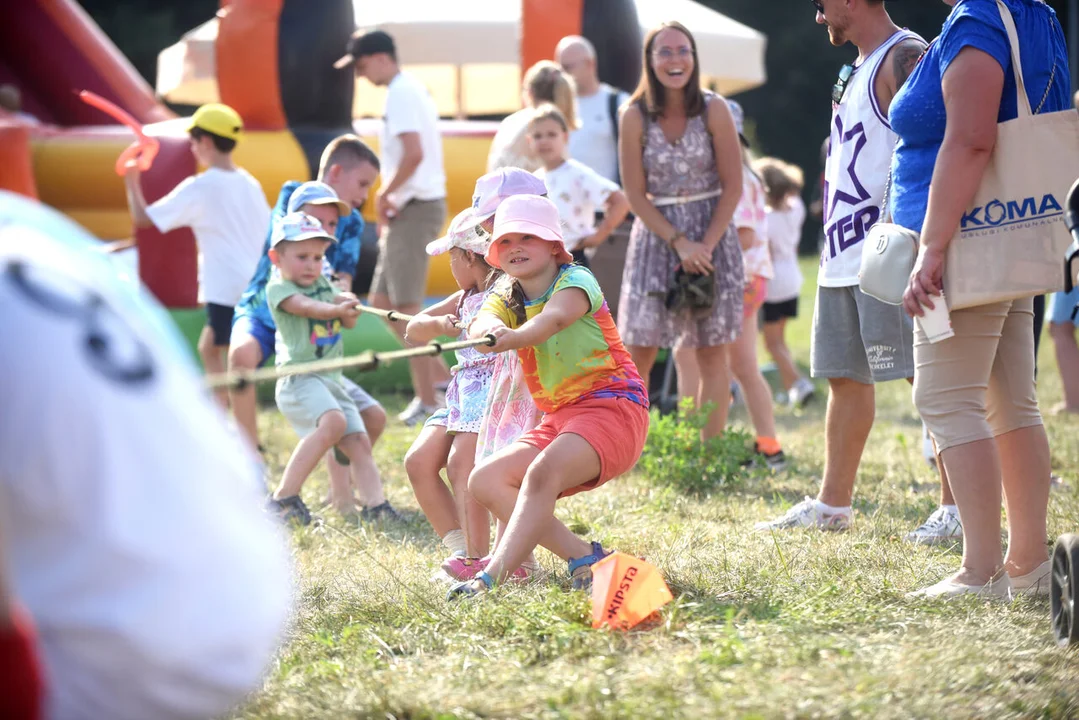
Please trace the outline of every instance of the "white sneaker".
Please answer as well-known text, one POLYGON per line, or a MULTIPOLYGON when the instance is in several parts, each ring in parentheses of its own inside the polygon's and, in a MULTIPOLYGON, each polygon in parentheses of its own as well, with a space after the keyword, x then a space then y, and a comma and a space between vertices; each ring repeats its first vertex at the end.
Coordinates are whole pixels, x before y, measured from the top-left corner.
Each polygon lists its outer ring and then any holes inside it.
POLYGON ((809 379, 800 376, 793 385, 788 395, 788 399, 789 405, 793 408, 797 408, 804 407, 815 395, 815 387, 809 379))
POLYGON ((418 397, 414 397, 405 410, 398 414, 398 418, 401 422, 410 427, 414 426, 423 422, 431 415, 435 413, 439 408, 436 406, 424 406, 418 397))
POLYGON ((963 534, 961 523, 958 513, 939 506, 921 526, 906 535, 905 539, 909 542, 928 545, 957 542, 962 540, 963 534))
POLYGON ((823 510, 816 499, 806 496, 804 500, 791 508, 786 514, 776 520, 757 523, 754 528, 755 532, 766 532, 797 528, 816 528, 822 530, 840 532, 849 530, 851 523, 851 514, 848 508, 845 512, 831 513, 823 510))
POLYGON ((1051 560, 1047 560, 1030 573, 1022 576, 1010 577, 1012 588, 1014 595, 1043 596, 1048 596, 1050 592, 1052 565, 1051 560))
POLYGON ((1007 573, 1001 573, 997 578, 984 585, 967 585, 958 583, 949 578, 927 587, 909 593, 905 596, 912 599, 931 599, 948 600, 962 595, 973 594, 983 598, 1010 602, 1012 598, 1012 586, 1007 573))

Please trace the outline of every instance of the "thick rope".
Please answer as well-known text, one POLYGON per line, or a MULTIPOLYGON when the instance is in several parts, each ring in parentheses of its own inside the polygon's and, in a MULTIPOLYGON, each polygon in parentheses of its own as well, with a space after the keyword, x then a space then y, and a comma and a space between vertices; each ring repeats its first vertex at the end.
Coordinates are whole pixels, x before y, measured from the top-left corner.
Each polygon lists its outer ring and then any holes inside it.
POLYGON ((446 351, 453 351, 481 346, 494 346, 496 338, 489 334, 482 338, 472 340, 443 343, 433 342, 419 347, 379 353, 368 351, 355 356, 330 359, 256 370, 245 370, 206 376, 205 383, 211 389, 243 389, 249 384, 272 381, 288 376, 312 374, 346 369, 373 370, 386 363, 396 360, 427 356, 436 356, 446 351))

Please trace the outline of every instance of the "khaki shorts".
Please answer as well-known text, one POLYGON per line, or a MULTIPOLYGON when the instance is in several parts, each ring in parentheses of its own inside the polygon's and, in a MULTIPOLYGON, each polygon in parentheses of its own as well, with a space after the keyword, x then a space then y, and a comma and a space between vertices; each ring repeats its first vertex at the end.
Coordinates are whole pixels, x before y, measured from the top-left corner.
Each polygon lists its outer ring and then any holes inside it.
POLYGON ((275 399, 278 407, 289 423, 300 437, 305 437, 315 430, 319 420, 325 413, 336 410, 344 414, 346 421, 345 435, 356 433, 365 433, 366 429, 356 405, 343 384, 332 377, 316 374, 287 376, 278 380, 275 390, 275 399))
POLYGON ((425 296, 429 258, 426 252, 426 245, 439 236, 446 219, 446 204, 444 199, 426 201, 412 200, 399 209, 395 218, 383 227, 379 240, 379 254, 371 284, 370 293, 387 295, 393 307, 421 304, 425 296))
POLYGON ((992 438, 1016 430, 1042 424, 1035 389, 1033 338, 1033 297, 953 311, 951 321, 955 336, 934 344, 916 327, 914 339, 915 377, 913 392, 915 405, 937 443, 938 450, 992 438))

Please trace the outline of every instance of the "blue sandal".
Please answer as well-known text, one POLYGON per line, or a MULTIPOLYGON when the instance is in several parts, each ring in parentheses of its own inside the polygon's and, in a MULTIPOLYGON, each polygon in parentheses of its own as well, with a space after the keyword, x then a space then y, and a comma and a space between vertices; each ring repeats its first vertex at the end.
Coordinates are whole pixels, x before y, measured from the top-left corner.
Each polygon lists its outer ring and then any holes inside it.
POLYGON ((589 567, 605 557, 611 554, 611 551, 605 551, 599 542, 591 542, 592 550, 592 554, 578 558, 570 558, 568 561, 568 568, 571 579, 571 587, 575 590, 590 590, 592 583, 592 576, 590 571, 586 574, 575 575, 576 571, 581 568, 589 567))
POLYGON ((494 588, 495 582, 486 571, 479 571, 472 579, 459 582, 454 584, 449 590, 447 594, 447 601, 452 601, 464 597, 474 597, 479 595, 494 588), (478 579, 484 583, 484 587, 482 590, 476 587, 473 582, 478 579))

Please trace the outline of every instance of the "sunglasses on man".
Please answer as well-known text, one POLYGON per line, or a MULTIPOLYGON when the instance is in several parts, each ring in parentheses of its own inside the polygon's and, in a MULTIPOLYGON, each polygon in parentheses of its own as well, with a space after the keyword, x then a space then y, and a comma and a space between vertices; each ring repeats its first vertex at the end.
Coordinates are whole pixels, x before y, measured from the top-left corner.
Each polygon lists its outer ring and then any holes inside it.
POLYGON ((819 14, 824 14, 825 11, 822 0, 810 0, 816 9, 819 14))
POLYGON ((838 105, 841 103, 848 85, 853 75, 855 69, 853 65, 847 64, 841 67, 835 84, 832 89, 832 100, 833 104, 838 105))

